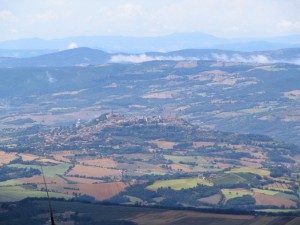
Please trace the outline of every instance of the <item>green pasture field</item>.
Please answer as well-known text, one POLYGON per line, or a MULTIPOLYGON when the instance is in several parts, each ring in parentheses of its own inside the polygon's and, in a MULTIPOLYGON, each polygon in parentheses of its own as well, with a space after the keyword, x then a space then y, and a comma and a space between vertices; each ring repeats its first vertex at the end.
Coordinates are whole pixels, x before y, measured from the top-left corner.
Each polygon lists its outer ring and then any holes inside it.
POLYGON ((231 171, 226 171, 226 173, 251 173, 256 174, 262 176, 270 176, 270 171, 262 169, 252 168, 244 167, 240 167, 242 168, 236 168, 229 170, 231 171))
POLYGON ((195 171, 202 172, 211 171, 214 169, 206 168, 210 165, 203 157, 199 156, 180 156, 168 155, 164 155, 164 158, 171 161, 176 164, 179 164, 187 166, 191 168, 195 171), (194 163, 199 164, 196 166, 192 166, 188 165, 188 163, 194 163), (187 164, 185 164, 186 162, 187 164))
POLYGON ((186 179, 181 179, 163 180, 157 181, 153 184, 147 187, 147 189, 156 191, 159 188, 167 188, 169 187, 175 190, 185 189, 192 188, 197 186, 197 184, 200 184, 208 186, 212 186, 214 185, 210 182, 199 178, 184 178, 186 179))
POLYGON ((10 186, 21 185, 22 183, 22 182, 15 180, 8 180, 6 181, 0 182, 0 187, 6 186, 10 186))
MULTIPOLYGON (((47 197, 46 192, 34 190, 29 190, 24 188, 20 186, 8 186, 4 187, 0 187, 0 202, 10 202, 19 201, 28 197, 34 197, 43 198, 47 197)), ((50 192, 49 195, 54 198, 60 198, 69 199, 73 197, 73 196, 68 195, 59 193, 50 192)))
MULTIPOLYGON (((72 164, 64 163, 60 163, 62 164, 52 165, 43 166, 43 170, 46 177, 54 177, 58 175, 64 175, 64 173, 68 170, 71 165, 72 164)), ((16 164, 11 164, 7 166, 21 168, 30 168, 37 169, 41 171, 41 167, 38 165, 34 165, 16 164)))
POLYGON ((270 187, 267 189, 274 191, 283 192, 287 192, 292 193, 294 192, 290 189, 278 188, 271 187, 270 189, 270 187))
POLYGON ((236 184, 245 182, 245 179, 241 177, 237 174, 233 173, 226 173, 224 174, 223 174, 215 179, 214 182, 215 185, 221 185, 232 184, 236 184))
POLYGON ((256 193, 259 193, 269 195, 274 196, 280 193, 276 191, 266 190, 262 189, 252 188, 251 190, 256 193))
POLYGON ((224 196, 226 200, 227 202, 227 200, 235 198, 240 197, 247 195, 252 195, 251 191, 245 190, 229 189, 222 189, 221 191, 224 196))
POLYGON ((132 196, 126 195, 125 197, 129 198, 130 202, 127 204, 132 204, 139 203, 143 202, 143 200, 139 198, 132 196))

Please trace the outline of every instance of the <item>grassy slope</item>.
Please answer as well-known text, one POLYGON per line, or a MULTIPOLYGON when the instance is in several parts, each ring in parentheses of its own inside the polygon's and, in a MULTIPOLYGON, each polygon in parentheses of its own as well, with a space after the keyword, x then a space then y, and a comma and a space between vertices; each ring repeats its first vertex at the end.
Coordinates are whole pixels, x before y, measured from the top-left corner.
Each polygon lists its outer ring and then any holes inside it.
MULTIPOLYGON (((15 186, 11 187, 0 187, 0 197, 1 201, 6 202, 15 201, 19 201, 25 198, 30 197, 39 197, 43 198, 46 197, 46 192, 33 190, 28 190, 20 186, 15 186)), ((64 194, 51 192, 48 194, 52 197, 57 198, 61 198, 70 199, 72 196, 64 194)))
MULTIPOLYGON (((46 177, 55 177, 57 175, 63 175, 68 169, 71 165, 66 163, 63 163, 59 164, 51 166, 43 166, 43 170, 46 177)), ((33 165, 15 164, 10 164, 12 165, 7 165, 11 167, 26 168, 31 168, 41 170, 41 167, 37 165, 33 165)))
POLYGON ((222 189, 221 191, 224 196, 226 200, 226 201, 233 198, 241 197, 247 195, 252 195, 251 191, 249 191, 245 189, 241 190, 235 189, 222 189))
POLYGON ((188 178, 184 179, 180 179, 166 180, 157 181, 153 184, 147 187, 147 189, 152 190, 156 190, 159 188, 167 188, 169 187, 175 190, 178 190, 186 188, 192 188, 197 186, 197 184, 201 184, 209 186, 213 186, 214 185, 210 182, 199 178, 188 178))
POLYGON ((241 168, 236 168, 229 171, 226 173, 251 173, 256 174, 262 176, 270 176, 270 171, 261 169, 253 168, 243 167, 241 168))

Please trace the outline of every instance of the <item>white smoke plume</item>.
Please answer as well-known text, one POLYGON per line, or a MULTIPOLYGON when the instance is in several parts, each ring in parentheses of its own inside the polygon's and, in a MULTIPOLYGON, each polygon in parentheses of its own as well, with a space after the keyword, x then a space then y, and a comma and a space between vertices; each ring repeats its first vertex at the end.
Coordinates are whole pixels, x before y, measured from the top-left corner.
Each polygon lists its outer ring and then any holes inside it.
POLYGON ((47 79, 50 84, 55 83, 57 81, 55 77, 53 77, 47 70, 46 73, 47 79))
POLYGON ((0 110, 9 110, 11 107, 10 102, 6 99, 0 99, 0 110))

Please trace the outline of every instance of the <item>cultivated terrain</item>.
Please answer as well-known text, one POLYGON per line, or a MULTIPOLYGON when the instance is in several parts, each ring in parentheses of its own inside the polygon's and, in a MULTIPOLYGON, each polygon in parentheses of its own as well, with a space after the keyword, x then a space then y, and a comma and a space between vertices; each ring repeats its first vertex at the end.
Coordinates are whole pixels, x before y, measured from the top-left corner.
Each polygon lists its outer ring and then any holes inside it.
POLYGON ((153 115, 176 116, 203 127, 220 130, 242 133, 256 133, 268 135, 278 140, 299 144, 300 130, 300 110, 299 106, 300 90, 300 69, 299 65, 283 63, 266 64, 192 60, 184 61, 163 61, 159 60, 140 63, 119 64, 111 63, 91 65, 85 64, 83 58, 92 59, 96 50, 79 49, 73 52, 61 52, 58 56, 52 55, 42 58, 47 62, 51 62, 52 66, 40 67, 16 67, 0 69, 0 123, 2 127, 23 126, 30 126, 38 124, 57 125, 73 123, 78 119, 85 120, 93 119, 103 113, 114 111, 121 114, 133 116, 153 115), (64 58, 72 61, 75 56, 77 63, 81 62, 79 66, 57 67, 64 58))
POLYGON ((212 50, 187 50, 165 53, 149 53, 145 55, 113 54, 86 48, 80 48, 29 58, 0 58, 0 199, 1 205, 0 218, 7 224, 16 224, 15 213, 24 212, 27 204, 35 207, 27 218, 38 224, 47 220, 46 201, 36 199, 24 200, 28 197, 46 198, 42 172, 44 171, 50 197, 62 199, 54 202, 56 217, 68 224, 86 224, 104 221, 108 224, 148 224, 144 221, 156 221, 155 224, 192 224, 200 220, 210 224, 244 224, 255 225, 297 224, 300 204, 299 178, 300 152, 300 65, 294 64, 299 57, 299 48, 264 52, 247 53, 212 50), (181 207, 186 207, 231 213, 240 213, 244 215, 218 215, 201 212, 184 211, 181 207), (95 202, 104 201, 124 206, 85 205, 67 200, 95 202), (289 216, 259 217, 268 212, 282 213, 289 212, 289 216), (96 210, 112 211, 111 218, 91 213, 96 210), (118 210, 128 210, 128 214, 113 214, 118 210), (170 210, 147 207, 175 207, 170 210), (85 206, 91 212, 83 212, 85 206), (237 208, 248 212, 236 212, 237 208), (138 208, 130 206, 142 206, 147 208, 138 208))
POLYGON ((51 196, 56 197, 85 199, 92 200, 106 200, 117 203, 126 204, 199 207, 261 209, 287 208, 292 209, 298 208, 299 198, 299 147, 274 140, 266 136, 260 135, 240 135, 232 133, 216 131, 208 131, 176 118, 146 117, 123 117, 112 114, 105 114, 87 123, 77 123, 71 126, 52 128, 39 125, 23 129, 8 129, 3 131, 1 137, 2 143, 1 147, 2 163, 1 171, 0 196, 1 201, 17 201, 29 196, 44 196, 44 186, 41 174, 41 166, 43 166, 51 196))

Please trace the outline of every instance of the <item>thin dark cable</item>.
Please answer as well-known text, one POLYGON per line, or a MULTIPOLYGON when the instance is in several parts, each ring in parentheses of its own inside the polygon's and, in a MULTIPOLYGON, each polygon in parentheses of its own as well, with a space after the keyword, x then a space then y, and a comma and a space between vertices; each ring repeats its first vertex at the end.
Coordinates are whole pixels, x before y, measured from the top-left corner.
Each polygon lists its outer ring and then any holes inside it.
POLYGON ((42 166, 41 165, 41 169, 44 183, 47 195, 49 208, 50 212, 51 225, 55 225, 53 214, 52 206, 51 203, 49 195, 47 186, 46 181, 43 170, 42 166))

